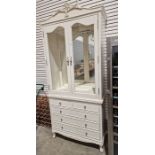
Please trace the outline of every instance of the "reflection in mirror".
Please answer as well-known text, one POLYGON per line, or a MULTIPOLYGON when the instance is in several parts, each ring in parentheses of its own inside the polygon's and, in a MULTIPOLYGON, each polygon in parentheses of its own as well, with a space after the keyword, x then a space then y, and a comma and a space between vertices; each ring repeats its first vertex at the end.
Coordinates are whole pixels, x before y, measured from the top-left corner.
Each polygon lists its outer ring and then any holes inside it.
POLYGON ((95 93, 95 63, 94 44, 94 25, 85 26, 81 24, 77 23, 72 26, 73 47, 74 63, 74 74, 75 90, 78 91, 88 93, 95 93))
POLYGON ((49 33, 48 34, 48 38, 49 52, 50 56, 49 54, 51 61, 50 59, 51 65, 50 63, 51 68, 52 80, 52 89, 57 90, 64 90, 68 89, 68 84, 67 71, 66 56, 65 45, 65 41, 64 28, 60 27, 57 27, 53 32, 49 33))

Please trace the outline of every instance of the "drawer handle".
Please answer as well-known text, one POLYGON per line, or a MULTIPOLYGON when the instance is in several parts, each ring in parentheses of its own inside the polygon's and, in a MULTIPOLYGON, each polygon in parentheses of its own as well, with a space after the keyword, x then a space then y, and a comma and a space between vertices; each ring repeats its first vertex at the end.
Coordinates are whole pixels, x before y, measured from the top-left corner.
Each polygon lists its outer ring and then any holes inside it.
POLYGON ((87 118, 87 115, 83 116, 86 118, 87 118))
POLYGON ((88 136, 88 133, 86 131, 85 135, 88 136))
POLYGON ((63 121, 62 117, 61 119, 61 123, 63 121))
POLYGON ((61 102, 59 102, 60 107, 61 106, 61 102))
POLYGON ((84 106, 85 111, 86 110, 86 106, 84 106))
POLYGON ((85 124, 85 128, 87 128, 87 124, 85 124))
POLYGON ((60 114, 62 114, 62 111, 60 109, 60 114))
POLYGON ((63 126, 62 125, 61 130, 63 130, 63 126))

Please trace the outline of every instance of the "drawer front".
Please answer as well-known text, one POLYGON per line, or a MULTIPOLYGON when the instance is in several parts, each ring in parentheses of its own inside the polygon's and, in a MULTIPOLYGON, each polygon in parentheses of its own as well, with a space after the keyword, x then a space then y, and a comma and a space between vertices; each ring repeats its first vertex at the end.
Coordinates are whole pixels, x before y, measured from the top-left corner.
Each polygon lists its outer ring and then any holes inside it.
POLYGON ((99 131, 99 123, 95 123, 86 121, 82 123, 82 127, 86 129, 99 131))
POLYGON ((53 119, 54 122, 56 122, 68 124, 80 127, 82 127, 82 121, 77 119, 69 118, 71 117, 66 117, 58 115, 55 115, 53 119))
POLYGON ((99 140, 100 139, 100 135, 99 132, 88 131, 86 130, 83 135, 85 138, 91 139, 95 139, 99 140))
POLYGON ((76 135, 79 135, 80 131, 80 129, 73 126, 71 126, 61 123, 54 123, 52 127, 55 131, 56 130, 63 132, 69 132, 76 135))
POLYGON ((53 120, 55 122, 64 123, 80 127, 80 128, 92 130, 97 130, 98 132, 99 128, 99 125, 100 124, 91 122, 80 120, 82 119, 78 119, 69 117, 62 116, 60 115, 54 115, 53 120))
POLYGON ((85 112, 79 110, 79 111, 74 110, 70 109, 57 108, 53 107, 51 109, 53 114, 57 114, 67 116, 78 118, 83 119, 81 120, 92 121, 98 123, 99 123, 99 116, 98 114, 85 112))
POLYGON ((100 139, 100 135, 99 132, 87 131, 89 130, 82 129, 75 127, 67 125, 60 123, 54 123, 52 127, 53 129, 54 130, 62 132, 62 133, 65 132, 71 133, 77 136, 78 136, 88 139, 94 139, 98 140, 100 139))
POLYGON ((64 115, 69 116, 74 116, 75 114, 75 112, 71 109, 65 109, 57 107, 52 107, 51 109, 53 114, 62 115, 60 116, 64 115))
POLYGON ((92 104, 82 103, 74 102, 73 105, 74 108, 77 109, 87 111, 93 112, 97 112, 98 114, 99 110, 99 105, 92 104))
POLYGON ((99 115, 98 114, 86 113, 82 115, 84 119, 84 120, 89 121, 90 121, 94 122, 99 123, 99 115))
POLYGON ((73 103, 69 101, 59 100, 51 100, 51 102, 52 106, 57 107, 70 108, 72 108, 73 103))

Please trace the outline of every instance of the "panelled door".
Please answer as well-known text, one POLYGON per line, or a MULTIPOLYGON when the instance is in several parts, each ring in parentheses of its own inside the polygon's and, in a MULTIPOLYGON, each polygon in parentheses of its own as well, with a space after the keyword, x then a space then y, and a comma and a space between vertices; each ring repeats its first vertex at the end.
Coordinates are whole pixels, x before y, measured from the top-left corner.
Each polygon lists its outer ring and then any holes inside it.
POLYGON ((70 56, 68 48, 68 39, 67 24, 63 23, 60 23, 58 24, 46 27, 45 31, 44 29, 44 34, 46 47, 45 51, 47 56, 47 60, 49 65, 47 66, 48 78, 49 83, 51 88, 49 89, 52 91, 66 92, 70 92, 71 87, 70 70, 69 58, 70 56))
POLYGON ((72 91, 73 93, 87 96, 93 96, 95 97, 98 93, 98 65, 97 61, 98 49, 97 42, 98 44, 97 21, 97 16, 95 15, 70 21, 68 24, 69 33, 69 41, 70 49, 69 47, 70 53, 71 65, 72 91))
POLYGON ((47 72, 49 73, 48 78, 51 88, 52 92, 58 92, 56 91, 63 92, 74 93, 74 95, 87 97, 96 98, 98 94, 98 64, 98 42, 97 15, 92 15, 94 16, 83 17, 68 21, 48 26, 46 28, 44 31, 44 37, 46 37, 45 41, 46 47, 45 51, 47 55, 48 67, 47 72))

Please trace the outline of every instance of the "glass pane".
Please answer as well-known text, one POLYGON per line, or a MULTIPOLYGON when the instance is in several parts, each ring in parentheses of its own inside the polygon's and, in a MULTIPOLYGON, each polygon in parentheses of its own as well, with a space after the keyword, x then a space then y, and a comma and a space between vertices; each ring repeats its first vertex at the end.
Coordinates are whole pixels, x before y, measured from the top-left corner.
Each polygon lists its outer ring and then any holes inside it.
POLYGON ((87 26, 77 23, 72 26, 73 47, 74 65, 74 78, 75 90, 79 92, 82 92, 94 94, 95 92, 95 63, 94 44, 94 25, 91 25, 87 26))
POLYGON ((51 62, 51 66, 52 80, 52 89, 57 90, 63 90, 68 89, 68 84, 67 69, 66 56, 65 45, 65 41, 64 28, 60 27, 59 26, 56 30, 51 33, 48 33, 48 38, 49 50, 51 62))

